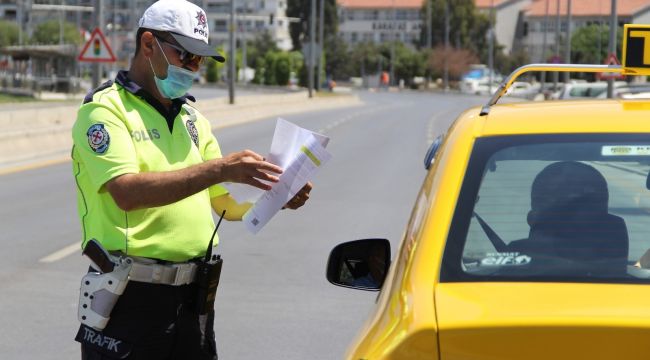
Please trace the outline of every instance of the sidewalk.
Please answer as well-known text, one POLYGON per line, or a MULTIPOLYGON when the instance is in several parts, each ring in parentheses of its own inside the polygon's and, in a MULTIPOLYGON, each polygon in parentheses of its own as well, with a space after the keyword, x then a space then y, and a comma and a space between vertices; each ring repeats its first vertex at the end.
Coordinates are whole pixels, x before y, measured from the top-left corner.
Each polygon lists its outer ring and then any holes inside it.
MULTIPOLYGON (((69 159, 69 152, 71 148, 71 130, 80 101, 21 103, 0 105, 0 174, 37 163, 60 162, 69 159)), ((211 122, 213 129, 279 116, 314 111, 361 105, 361 100, 355 95, 345 95, 308 98, 307 92, 277 93, 236 97, 236 104, 230 105, 227 98, 202 99, 194 103, 198 110, 211 122)))

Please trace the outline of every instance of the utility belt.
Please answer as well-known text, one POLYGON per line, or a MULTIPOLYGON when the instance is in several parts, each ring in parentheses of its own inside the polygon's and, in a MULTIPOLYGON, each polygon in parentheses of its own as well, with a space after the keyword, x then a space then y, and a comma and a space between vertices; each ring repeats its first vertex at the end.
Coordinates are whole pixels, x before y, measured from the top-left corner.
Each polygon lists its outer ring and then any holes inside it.
POLYGON ((196 281, 196 273, 199 265, 195 262, 175 263, 160 263, 153 259, 134 257, 132 256, 133 263, 129 275, 129 280, 133 281, 174 286, 178 286, 190 284, 196 281))
POLYGON ((199 314, 205 314, 213 309, 223 261, 219 255, 211 255, 211 251, 206 258, 183 263, 161 263, 155 259, 127 256, 118 253, 112 254, 106 251, 95 239, 90 239, 84 249, 83 254, 88 256, 97 272, 90 272, 83 277, 81 283, 78 316, 80 322, 97 330, 103 330, 108 323, 111 311, 126 287, 128 281, 133 281, 173 286, 181 286, 196 283, 197 287, 196 310, 199 314))

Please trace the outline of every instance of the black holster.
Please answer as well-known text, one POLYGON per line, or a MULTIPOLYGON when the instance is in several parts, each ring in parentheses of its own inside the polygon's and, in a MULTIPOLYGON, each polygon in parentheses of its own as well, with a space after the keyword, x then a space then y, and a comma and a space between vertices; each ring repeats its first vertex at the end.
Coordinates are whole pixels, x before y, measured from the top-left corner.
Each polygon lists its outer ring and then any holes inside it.
POLYGON ((198 313, 202 315, 206 314, 214 309, 214 305, 217 289, 219 282, 223 260, 221 259, 220 255, 213 255, 209 261, 199 260, 197 263, 196 284, 198 289, 197 294, 197 300, 196 304, 198 313))

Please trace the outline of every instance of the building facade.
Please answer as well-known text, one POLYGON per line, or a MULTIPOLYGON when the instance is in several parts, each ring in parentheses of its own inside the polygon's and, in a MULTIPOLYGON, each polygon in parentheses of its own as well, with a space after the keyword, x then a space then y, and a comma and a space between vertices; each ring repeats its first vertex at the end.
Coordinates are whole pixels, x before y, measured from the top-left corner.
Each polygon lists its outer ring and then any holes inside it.
MULTIPOLYGON (((525 26, 521 41, 524 49, 529 55, 532 62, 547 62, 551 56, 557 55, 564 59, 564 47, 568 25, 568 0, 560 0, 558 9, 557 0, 536 0, 524 10, 525 26), (559 13, 559 39, 556 39, 557 19, 559 13), (546 36, 546 48, 544 39, 546 36)), ((571 0, 571 33, 582 27, 595 24, 610 25, 611 0, 571 0)), ((650 23, 650 0, 617 0, 618 26, 628 23, 646 24, 650 23)))
POLYGON ((475 5, 478 10, 493 18, 493 23, 495 38, 498 44, 502 46, 505 53, 511 53, 515 51, 521 50, 521 37, 524 30, 524 15, 523 10, 527 9, 535 0, 475 0, 475 5))
POLYGON ((420 39, 423 22, 422 11, 424 0, 337 0, 339 24, 339 35, 350 44, 366 42, 381 43, 394 40, 409 44, 416 44, 420 39))
MULTIPOLYGON (((86 9, 94 6, 97 0, 0 0, 0 19, 17 22, 22 25, 21 29, 27 39, 37 25, 48 20, 62 20, 75 24, 82 33, 89 34, 95 26, 93 12, 86 9), (54 9, 47 6, 65 5, 69 8, 54 9)), ((286 16, 287 0, 237 0, 235 4, 236 28, 237 39, 251 39, 261 32, 268 32, 281 49, 290 49, 292 44, 289 33, 289 20, 286 16)), ((119 59, 124 60, 135 50, 135 31, 138 25, 138 21, 146 8, 156 1, 153 0, 101 0, 104 26, 102 30, 119 59)), ((230 0, 189 0, 205 9, 209 23, 211 44, 227 48, 229 36, 230 0)))

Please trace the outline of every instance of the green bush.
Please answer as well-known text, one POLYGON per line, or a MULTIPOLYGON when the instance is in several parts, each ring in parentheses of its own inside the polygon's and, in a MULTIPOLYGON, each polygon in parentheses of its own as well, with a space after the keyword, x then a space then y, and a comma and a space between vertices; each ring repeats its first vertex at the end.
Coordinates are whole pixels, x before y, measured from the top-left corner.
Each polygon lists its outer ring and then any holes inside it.
POLYGON ((276 84, 279 85, 285 86, 289 84, 290 77, 291 73, 291 61, 289 55, 286 53, 279 53, 277 55, 274 68, 276 84))
POLYGON ((266 67, 266 63, 263 57, 259 57, 256 59, 255 66, 255 73, 254 77, 252 81, 255 84, 264 84, 264 78, 266 67))
POLYGON ((275 69, 277 57, 277 53, 269 52, 264 56, 266 66, 264 76, 264 85, 277 85, 275 69))

